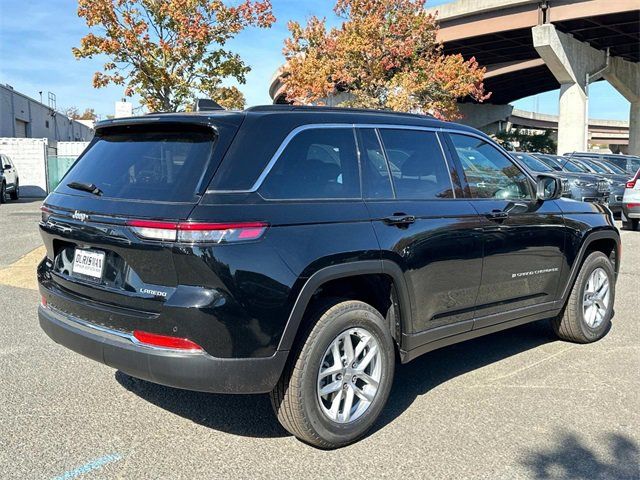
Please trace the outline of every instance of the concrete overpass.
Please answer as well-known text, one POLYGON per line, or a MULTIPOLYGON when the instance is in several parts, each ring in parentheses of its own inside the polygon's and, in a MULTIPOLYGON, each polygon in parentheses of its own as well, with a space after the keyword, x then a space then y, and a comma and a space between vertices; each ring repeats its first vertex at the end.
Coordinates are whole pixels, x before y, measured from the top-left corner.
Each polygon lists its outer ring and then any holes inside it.
POLYGON ((440 28, 439 37, 443 43, 445 53, 460 53, 467 58, 474 57, 487 68, 485 83, 487 90, 493 92, 488 104, 465 108, 468 118, 496 116, 507 111, 501 107, 520 98, 560 88, 558 138, 559 152, 587 149, 588 87, 593 81, 607 80, 631 103, 630 116, 629 151, 640 155, 640 0, 460 0, 430 10, 438 16, 440 28))
MULTIPOLYGON (((485 85, 493 96, 484 104, 465 103, 461 107, 469 123, 476 124, 481 120, 487 122, 476 126, 483 128, 499 121, 508 121, 511 110, 508 104, 517 99, 560 88, 558 131, 558 149, 560 153, 587 149, 588 85, 594 81, 607 80, 631 103, 630 116, 629 151, 640 155, 640 0, 459 0, 430 10, 438 16, 440 28, 439 37, 443 43, 445 53, 460 53, 467 58, 474 56, 487 70, 485 85)), ((276 104, 285 101, 282 80, 277 74, 271 85, 270 94, 276 104)))

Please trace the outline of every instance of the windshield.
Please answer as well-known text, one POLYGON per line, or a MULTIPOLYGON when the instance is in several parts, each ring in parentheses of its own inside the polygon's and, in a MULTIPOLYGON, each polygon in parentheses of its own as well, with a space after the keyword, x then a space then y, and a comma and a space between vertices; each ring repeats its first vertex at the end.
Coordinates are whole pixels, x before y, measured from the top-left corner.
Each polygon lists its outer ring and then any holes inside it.
POLYGON ((194 126, 186 130, 175 127, 150 129, 112 128, 97 136, 88 149, 72 167, 55 191, 76 195, 81 194, 76 184, 94 185, 106 197, 124 199, 176 202, 192 201, 201 182, 211 158, 215 137, 214 132, 208 128, 194 126), (77 188, 71 189, 68 184, 74 184, 77 188))
POLYGON ((584 164, 592 170, 597 173, 602 174, 606 174, 611 173, 604 168, 600 165, 590 160, 582 159, 582 163, 584 164))
POLYGON ((547 155, 537 155, 536 158, 540 161, 542 162, 553 170, 558 171, 562 171, 561 167, 559 165, 556 161, 556 160, 551 157, 547 155))
POLYGON ((598 164, 612 173, 620 175, 626 175, 627 172, 618 166, 612 163, 604 161, 602 161, 598 163, 598 164))
POLYGON ((512 155, 525 164, 530 170, 538 172, 549 172, 553 171, 553 169, 541 161, 530 155, 522 153, 512 153, 512 155))
POLYGON ((563 169, 569 172, 576 173, 588 173, 588 169, 582 167, 577 165, 577 164, 572 161, 567 159, 568 160, 559 160, 559 161, 563 167, 563 169))

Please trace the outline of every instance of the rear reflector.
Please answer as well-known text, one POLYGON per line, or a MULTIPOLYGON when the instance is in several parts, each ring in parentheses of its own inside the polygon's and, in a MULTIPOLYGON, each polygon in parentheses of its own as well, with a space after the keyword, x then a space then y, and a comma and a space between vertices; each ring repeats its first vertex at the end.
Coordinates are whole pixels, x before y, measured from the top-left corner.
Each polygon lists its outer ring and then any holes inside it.
POLYGON ((47 300, 45 296, 43 294, 41 297, 41 305, 44 307, 48 306, 47 305, 47 300))
POLYGON ((181 338, 156 334, 139 330, 135 330, 132 335, 141 343, 151 346, 172 349, 190 351, 202 351, 202 347, 195 343, 185 338, 181 338))
POLYGON ((164 241, 174 241, 190 243, 228 243, 242 241, 257 240, 262 236, 268 227, 267 223, 259 222, 225 223, 170 222, 139 220, 131 220, 126 223, 141 238, 164 241))

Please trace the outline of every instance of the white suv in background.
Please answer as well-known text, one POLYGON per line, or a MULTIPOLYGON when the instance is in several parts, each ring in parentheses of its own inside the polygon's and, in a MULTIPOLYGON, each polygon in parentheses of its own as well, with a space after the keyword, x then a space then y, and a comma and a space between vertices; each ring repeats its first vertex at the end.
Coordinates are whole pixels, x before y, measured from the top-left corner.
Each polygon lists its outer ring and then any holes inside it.
POLYGON ((19 197, 19 183, 18 172, 10 158, 6 155, 0 153, 0 203, 5 203, 7 199, 8 194, 12 200, 17 200, 19 197))
POLYGON ((637 230, 640 217, 640 170, 639 168, 634 177, 626 183, 622 204, 622 215, 623 227, 624 229, 637 230))

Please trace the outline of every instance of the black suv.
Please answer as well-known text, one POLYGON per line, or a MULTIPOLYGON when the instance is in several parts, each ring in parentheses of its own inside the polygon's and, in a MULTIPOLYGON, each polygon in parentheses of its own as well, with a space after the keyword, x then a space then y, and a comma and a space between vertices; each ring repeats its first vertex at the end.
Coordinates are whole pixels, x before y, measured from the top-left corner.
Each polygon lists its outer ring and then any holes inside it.
POLYGON ((560 199, 561 182, 550 174, 533 178, 520 164, 485 135, 473 129, 416 115, 309 107, 273 106, 234 112, 150 115, 98 123, 94 140, 43 205, 40 227, 48 253, 37 269, 42 302, 38 312, 42 329, 56 342, 135 377, 178 388, 225 393, 270 393, 276 415, 287 430, 310 444, 326 448, 343 446, 361 437, 378 417, 390 393, 396 360, 405 363, 433 349, 548 317, 560 338, 585 344, 602 338, 610 327, 621 243, 610 212, 604 206, 560 199))

